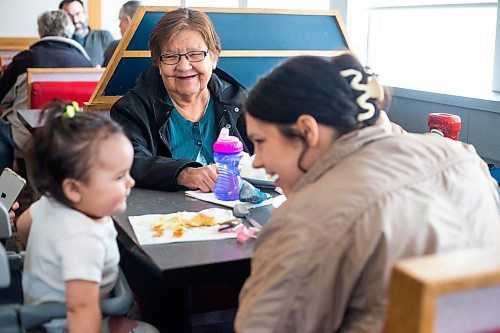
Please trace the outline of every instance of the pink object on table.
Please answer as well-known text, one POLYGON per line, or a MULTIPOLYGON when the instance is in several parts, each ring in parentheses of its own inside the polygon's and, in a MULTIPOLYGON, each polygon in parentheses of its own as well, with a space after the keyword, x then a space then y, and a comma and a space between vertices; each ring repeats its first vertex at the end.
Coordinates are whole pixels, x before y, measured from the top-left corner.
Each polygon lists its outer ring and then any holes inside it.
POLYGON ((257 231, 258 230, 253 227, 247 228, 246 226, 242 225, 238 225, 238 226, 234 228, 234 230, 237 234, 236 239, 237 237, 238 242, 243 243, 247 241, 248 239, 252 238, 257 231))

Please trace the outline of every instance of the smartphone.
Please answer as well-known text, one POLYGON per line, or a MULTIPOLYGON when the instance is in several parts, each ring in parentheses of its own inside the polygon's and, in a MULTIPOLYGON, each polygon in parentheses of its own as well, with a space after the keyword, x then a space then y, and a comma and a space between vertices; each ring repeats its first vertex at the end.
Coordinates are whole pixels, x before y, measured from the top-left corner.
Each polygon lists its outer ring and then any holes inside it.
POLYGON ((0 176, 0 204, 1 202, 8 212, 15 201, 19 194, 26 184, 26 180, 17 174, 9 168, 5 168, 2 172, 0 176))

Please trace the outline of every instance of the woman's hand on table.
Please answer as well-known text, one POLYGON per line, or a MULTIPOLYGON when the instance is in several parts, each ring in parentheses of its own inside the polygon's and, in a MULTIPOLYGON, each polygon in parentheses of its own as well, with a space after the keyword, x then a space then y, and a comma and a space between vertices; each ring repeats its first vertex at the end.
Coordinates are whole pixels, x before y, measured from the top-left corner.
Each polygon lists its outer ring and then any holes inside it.
POLYGON ((205 166, 196 168, 190 167, 185 168, 177 177, 177 183, 187 188, 192 190, 199 189, 204 192, 212 192, 214 188, 215 182, 218 176, 218 172, 217 167, 215 164, 205 166))

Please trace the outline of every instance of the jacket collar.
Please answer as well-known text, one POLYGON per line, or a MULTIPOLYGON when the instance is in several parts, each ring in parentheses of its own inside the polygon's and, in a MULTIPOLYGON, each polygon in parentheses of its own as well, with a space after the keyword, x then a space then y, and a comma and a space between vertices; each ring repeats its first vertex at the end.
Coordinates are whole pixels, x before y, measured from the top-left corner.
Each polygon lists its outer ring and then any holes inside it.
POLYGON ((390 137, 394 136, 395 132, 391 126, 379 126, 375 125, 361 129, 352 131, 343 135, 335 140, 330 148, 324 156, 313 165, 295 185, 292 190, 292 192, 296 192, 322 177, 323 174, 337 165, 348 156, 360 150, 371 143, 390 137))
POLYGON ((75 41, 75 40, 64 37, 58 36, 46 36, 36 41, 31 44, 30 43, 30 48, 33 46, 47 42, 56 42, 68 44, 75 48, 81 53, 83 54, 86 59, 90 61, 90 58, 85 50, 82 46, 82 45, 75 41))

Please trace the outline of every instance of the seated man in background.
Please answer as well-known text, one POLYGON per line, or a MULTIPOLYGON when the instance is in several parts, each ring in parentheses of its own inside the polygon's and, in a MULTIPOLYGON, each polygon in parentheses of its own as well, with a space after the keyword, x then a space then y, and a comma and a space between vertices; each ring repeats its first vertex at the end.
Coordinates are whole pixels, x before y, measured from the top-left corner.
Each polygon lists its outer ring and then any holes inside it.
MULTIPOLYGON (((119 25, 121 36, 123 37, 127 29, 131 22, 131 21, 142 2, 133 0, 125 3, 121 8, 119 12, 119 25)), ((107 66, 119 43, 121 40, 121 38, 110 43, 108 47, 104 53, 104 60, 102 64, 103 68, 107 66)))
MULTIPOLYGON (((38 18, 38 31, 41 39, 31 45, 29 50, 24 51, 15 56, 0 80, 0 107, 4 109, 3 119, 0 125, 0 130, 2 143, 9 143, 13 152, 12 137, 18 149, 23 147, 30 135, 28 131, 18 118, 17 110, 27 108, 27 93, 26 74, 27 68, 78 67, 92 67, 89 57, 81 45, 71 39, 75 28, 69 16, 63 11, 48 11, 41 14, 38 18)), ((3 167, 11 166, 12 163, 4 163, 3 167)))
POLYGON ((100 66, 103 62, 104 56, 104 52, 109 45, 114 40, 110 32, 105 30, 94 30, 89 27, 87 18, 83 3, 81 0, 63 0, 59 5, 59 9, 67 12, 72 19, 75 29, 73 39, 80 43, 83 46, 90 58, 93 66, 100 66))

